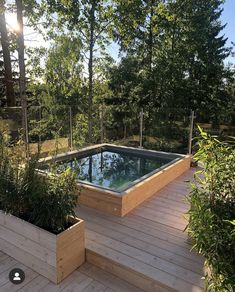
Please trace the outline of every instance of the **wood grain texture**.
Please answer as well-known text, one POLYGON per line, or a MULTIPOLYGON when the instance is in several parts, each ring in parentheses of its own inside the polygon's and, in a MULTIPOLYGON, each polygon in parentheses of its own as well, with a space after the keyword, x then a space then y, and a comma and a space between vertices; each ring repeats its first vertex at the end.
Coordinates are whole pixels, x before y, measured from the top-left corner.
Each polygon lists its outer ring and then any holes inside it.
POLYGON ((57 255, 56 259, 57 263, 57 283, 61 282, 65 278, 78 267, 82 265, 85 261, 85 226, 84 221, 80 221, 67 230, 57 236, 57 255))
POLYGON ((51 282, 45 277, 42 276, 18 262, 9 256, 5 254, 0 251, 0 292, 16 292, 14 291, 22 292, 58 292, 62 291, 79 292, 103 292, 101 291, 110 292, 141 292, 144 291, 111 274, 95 266, 88 263, 83 264, 80 268, 77 269, 59 284, 55 284, 51 282), (24 282, 18 285, 14 285, 10 282, 8 277, 9 271, 14 268, 19 268, 23 269, 26 275, 26 278, 24 282))
POLYGON ((73 221, 74 225, 58 235, 55 235, 16 217, 4 213, 0 210, 0 248, 1 250, 40 274, 46 277, 55 283, 60 282, 78 267, 85 261, 85 246, 84 225, 84 221, 79 219, 73 221))
POLYGON ((186 157, 178 161, 143 181, 132 188, 126 191, 124 195, 123 194, 122 217, 128 213, 143 202, 168 184, 186 171, 190 168, 191 160, 191 156, 186 156, 186 157))
POLYGON ((180 176, 168 184, 133 210, 123 217, 119 217, 82 206, 78 207, 76 211, 78 215, 86 221, 86 249, 87 261, 139 287, 140 289, 151 292, 162 291, 176 291, 185 292, 192 291, 203 292, 203 282, 202 278, 204 274, 203 265, 204 259, 191 250, 188 240, 187 234, 183 232, 188 221, 183 217, 189 207, 184 197, 189 193, 189 185, 188 181, 193 178, 194 169, 189 169, 180 176))
POLYGON ((190 168, 191 156, 185 156, 185 157, 163 169, 142 181, 131 187, 127 190, 119 194, 115 194, 113 191, 103 190, 100 188, 92 186, 82 186, 81 192, 79 192, 79 204, 102 211, 106 213, 121 217, 124 216, 139 205, 165 186, 190 168))
POLYGON ((114 195, 107 191, 103 191, 100 189, 92 187, 86 186, 87 187, 83 187, 79 195, 78 203, 85 206, 100 210, 104 212, 109 214, 113 214, 117 216, 121 216, 122 214, 122 196, 118 196, 114 195))

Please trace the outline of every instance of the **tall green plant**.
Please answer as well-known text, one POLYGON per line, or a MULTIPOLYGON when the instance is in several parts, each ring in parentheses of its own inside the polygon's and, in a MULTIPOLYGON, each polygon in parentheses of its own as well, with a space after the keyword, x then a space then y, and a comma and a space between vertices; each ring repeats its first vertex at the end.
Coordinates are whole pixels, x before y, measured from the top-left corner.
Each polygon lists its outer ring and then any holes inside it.
POLYGON ((208 273, 206 277, 206 291, 235 291, 235 238, 234 227, 231 223, 235 217, 235 150, 232 144, 222 143, 214 137, 212 137, 199 128, 201 135, 198 141, 199 149, 194 158, 198 161, 203 164, 202 170, 198 171, 195 176, 195 182, 192 186, 192 190, 188 198, 191 205, 189 212, 189 223, 187 228, 188 232, 194 243, 193 248, 205 257, 208 269, 208 273))
POLYGON ((48 175, 39 175, 37 170, 38 166, 38 155, 27 161, 20 157, 18 152, 14 152, 14 147, 10 147, 6 139, 6 135, 0 132, 0 209, 6 212, 24 219, 38 226, 55 233, 58 233, 66 229, 69 225, 69 216, 75 216, 74 209, 77 203, 77 196, 75 175, 69 168, 59 174, 54 165, 53 172, 48 175))
POLYGON ((26 177, 23 175, 22 170, 19 166, 23 161, 23 157, 19 152, 17 156, 14 155, 14 151, 12 147, 10 147, 8 136, 6 131, 1 131, 0 134, 0 208, 7 212, 9 212, 15 215, 19 215, 25 207, 23 202, 24 200, 21 195, 20 189, 24 189, 26 192, 27 183, 23 186, 26 181, 26 177))
POLYGON ((74 208, 76 207, 77 201, 77 197, 75 176, 71 169, 67 169, 59 174, 55 173, 45 177, 41 176, 40 186, 43 191, 39 194, 33 195, 33 207, 30 214, 30 220, 36 225, 56 233, 60 232, 64 230, 68 227, 69 221, 69 216, 75 216, 74 208))

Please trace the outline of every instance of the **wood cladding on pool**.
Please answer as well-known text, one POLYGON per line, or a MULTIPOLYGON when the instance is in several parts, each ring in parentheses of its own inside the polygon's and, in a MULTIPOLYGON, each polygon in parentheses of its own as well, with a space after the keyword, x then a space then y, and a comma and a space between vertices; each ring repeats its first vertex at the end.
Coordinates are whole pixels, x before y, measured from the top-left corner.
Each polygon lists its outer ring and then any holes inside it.
MULTIPOLYGON (((90 147, 77 151, 61 154, 54 158, 58 163, 58 167, 59 171, 70 167, 76 174, 79 186, 81 186, 81 192, 79 198, 79 203, 109 213, 119 216, 123 216, 177 177, 190 168, 191 156, 139 149, 132 148, 107 144, 103 144, 90 147)), ((44 161, 44 165, 48 164, 52 158, 48 158, 44 161)))

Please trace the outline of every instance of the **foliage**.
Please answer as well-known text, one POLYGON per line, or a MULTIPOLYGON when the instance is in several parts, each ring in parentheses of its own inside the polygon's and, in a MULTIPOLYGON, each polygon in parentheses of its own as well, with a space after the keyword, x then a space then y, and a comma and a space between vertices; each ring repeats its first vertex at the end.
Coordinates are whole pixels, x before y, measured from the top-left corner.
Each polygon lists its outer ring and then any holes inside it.
POLYGON ((75 118, 75 125, 73 129, 73 138, 76 146, 80 147, 81 146, 85 145, 87 140, 88 134, 88 125, 87 116, 83 114, 77 114, 75 118))
POLYGON ((109 28, 112 21, 112 5, 110 5, 110 1, 104 0, 98 0, 96 1, 92 0, 76 1, 70 0, 65 2, 60 0, 49 0, 47 1, 43 1, 50 16, 52 16, 55 12, 57 15, 57 20, 55 23, 55 29, 54 33, 58 34, 62 31, 70 32, 78 37, 83 49, 82 54, 87 62, 88 75, 87 82, 87 89, 86 96, 87 100, 88 126, 88 135, 89 143, 91 143, 93 139, 93 126, 95 123, 92 116, 93 114, 94 90, 94 84, 95 80, 94 69, 95 64, 98 57, 95 53, 98 47, 99 54, 103 54, 105 51, 105 47, 109 42, 109 28))
POLYGON ((206 264, 209 270, 206 279, 206 283, 207 291, 235 291, 235 239, 234 226, 229 222, 234 220, 235 216, 235 174, 234 170, 235 164, 235 150, 233 144, 223 143, 199 129, 201 136, 198 141, 199 149, 195 156, 195 160, 203 164, 203 169, 196 173, 195 182, 192 186, 192 190, 188 198, 191 205, 189 213, 189 222, 187 230, 194 243, 193 248, 203 255, 206 260, 206 264))
POLYGON ((68 227, 68 216, 75 216, 74 209, 77 203, 76 183, 75 176, 71 169, 68 169, 63 172, 59 174, 57 173, 45 178, 40 177, 40 183, 41 191, 37 193, 31 193, 33 202, 32 208, 30 214, 30 221, 36 225, 45 229, 58 233, 62 231, 68 227))
POLYGON ((0 208, 7 211, 11 209, 14 213, 19 209, 18 206, 18 195, 16 181, 17 183, 17 177, 15 177, 14 167, 11 163, 9 158, 8 153, 5 152, 6 147, 5 146, 5 141, 6 137, 4 137, 5 133, 4 134, 0 133, 0 208))
POLYGON ((74 211, 77 202, 76 185, 75 176, 69 168, 58 175, 55 169, 51 175, 39 175, 37 170, 38 164, 38 158, 37 156, 27 161, 21 156, 19 156, 19 149, 16 154, 13 148, 10 148, 7 142, 5 133, 0 132, 0 209, 7 212, 24 219, 38 226, 55 233, 59 233, 68 227, 68 216, 70 215, 75 216, 74 211))
POLYGON ((60 136, 65 137, 63 136, 68 136, 69 130, 69 107, 65 106, 61 106, 56 104, 56 105, 50 107, 44 106, 31 107, 28 113, 28 117, 30 121, 29 124, 29 131, 30 129, 29 136, 31 142, 35 142, 53 139, 60 136))
MULTIPOLYGON (((149 1, 135 0, 127 1, 117 0, 114 11, 116 24, 115 36, 122 46, 123 51, 127 52, 127 57, 134 56, 139 64, 136 74, 140 82, 136 85, 134 77, 132 83, 128 83, 128 87, 131 87, 131 92, 135 92, 144 107, 154 109, 160 107, 184 106, 189 109, 197 109, 200 115, 207 116, 209 110, 211 118, 216 120, 226 106, 226 102, 231 98, 227 93, 225 80, 229 78, 229 73, 224 66, 223 61, 230 51, 225 47, 226 39, 220 34, 224 27, 220 21, 223 1, 216 0, 210 1, 194 1, 190 0, 184 1, 149 1)), ((119 83, 125 84, 125 79, 120 79, 119 83)), ((121 61, 120 68, 125 62, 125 58, 121 61)))
MULTIPOLYGON (((226 39, 223 35, 224 26, 221 21, 224 0, 199 1, 187 0, 153 0, 149 1, 143 0, 81 0, 77 1, 71 0, 23 0, 25 24, 43 35, 48 44, 44 47, 29 48, 26 41, 26 55, 27 93, 29 109, 30 142, 54 138, 56 133, 62 136, 68 136, 69 131, 68 108, 63 110, 61 105, 72 106, 74 141, 80 146, 91 142, 94 143, 100 140, 101 127, 106 135, 106 140, 122 139, 139 132, 139 109, 144 108, 146 134, 153 133, 158 137, 177 140, 176 134, 185 142, 185 136, 175 132, 171 124, 157 129, 155 125, 159 125, 160 121, 156 116, 157 111, 164 112, 171 108, 185 108, 188 112, 194 108, 198 121, 206 122, 235 124, 234 107, 235 103, 234 84, 235 76, 233 67, 225 66, 226 58, 231 49, 226 47, 226 39), (39 106, 43 108, 41 118, 39 112, 35 113, 32 106, 39 106), (112 59, 110 55, 116 55, 117 50, 120 58, 112 59)), ((8 34, 12 59, 13 75, 14 81, 18 81, 16 32, 10 32, 8 27, 8 34)), ((6 102, 2 55, 0 50, 0 104, 5 106, 6 102)), ((6 13, 15 11, 15 5, 6 5, 6 13)), ((15 83, 16 98, 19 104, 18 82, 15 83)), ((176 119, 182 121, 184 114, 180 112, 176 119)), ((26 40, 32 39, 33 35, 27 33, 26 40)))
POLYGON ((61 104, 68 104, 72 105, 77 104, 77 105, 81 104, 82 90, 84 86, 81 75, 83 68, 82 64, 81 49, 82 45, 80 39, 68 34, 57 37, 54 43, 48 52, 48 56, 45 67, 45 75, 44 77, 48 86, 48 92, 51 97, 55 99, 54 102, 61 104))
POLYGON ((168 152, 183 153, 185 152, 185 149, 183 148, 181 143, 176 140, 162 138, 158 138, 156 142, 152 142, 144 141, 144 143, 143 144, 146 149, 150 149, 160 151, 168 152))

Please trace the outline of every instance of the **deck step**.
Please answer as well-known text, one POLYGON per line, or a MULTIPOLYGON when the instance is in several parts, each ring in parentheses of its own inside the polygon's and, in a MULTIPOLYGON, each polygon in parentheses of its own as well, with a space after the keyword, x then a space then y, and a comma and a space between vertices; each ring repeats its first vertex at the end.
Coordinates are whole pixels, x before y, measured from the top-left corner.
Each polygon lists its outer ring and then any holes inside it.
MULTIPOLYGON (((105 246, 87 238, 86 243, 86 260, 90 263, 95 265, 121 278, 143 290, 149 292, 156 292, 177 291, 188 292, 186 291, 203 292, 203 285, 198 286, 194 285, 172 275, 165 271, 159 269, 148 264, 136 259, 131 256, 126 255, 110 247, 105 246)), ((201 282, 200 277, 198 274, 198 282, 201 282)), ((187 273, 184 278, 187 279, 187 273)))
POLYGON ((93 252, 91 247, 87 247, 86 252, 86 261, 108 272, 113 274, 118 277, 143 290, 143 291, 152 292, 163 292, 176 291, 169 288, 157 283, 150 278, 148 276, 147 278, 140 273, 137 272, 134 268, 130 268, 125 265, 121 264, 115 259, 112 260, 106 252, 104 256, 103 257, 101 251, 97 252, 93 252))
POLYGON ((77 216, 84 219, 86 223, 86 258, 88 262, 99 267, 106 271, 111 273, 145 291, 152 292, 159 292, 174 291, 187 292, 189 291, 200 292, 204 291, 203 286, 203 265, 204 259, 191 250, 188 240, 187 234, 183 232, 187 222, 183 216, 189 207, 184 199, 188 191, 188 185, 185 181, 192 177, 193 171, 191 170, 171 183, 126 216, 122 218, 105 214, 99 211, 82 206, 76 210, 77 216))

